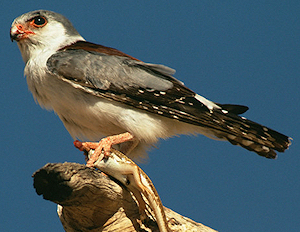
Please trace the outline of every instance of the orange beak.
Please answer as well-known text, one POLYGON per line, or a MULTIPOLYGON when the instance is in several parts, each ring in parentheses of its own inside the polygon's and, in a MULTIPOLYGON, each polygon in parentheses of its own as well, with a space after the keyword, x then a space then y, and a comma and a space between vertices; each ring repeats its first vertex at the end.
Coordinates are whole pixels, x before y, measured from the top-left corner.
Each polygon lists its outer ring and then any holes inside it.
POLYGON ((10 35, 11 41, 12 41, 16 40, 17 42, 23 39, 28 38, 29 35, 32 34, 36 34, 33 31, 27 30, 24 26, 20 24, 15 24, 17 25, 12 26, 10 30, 10 35))

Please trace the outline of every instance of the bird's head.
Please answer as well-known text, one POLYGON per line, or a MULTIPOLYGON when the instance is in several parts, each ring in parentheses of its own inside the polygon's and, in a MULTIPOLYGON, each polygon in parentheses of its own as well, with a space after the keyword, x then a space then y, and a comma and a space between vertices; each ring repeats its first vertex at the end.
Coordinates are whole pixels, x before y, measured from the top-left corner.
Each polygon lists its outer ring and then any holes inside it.
POLYGON ((62 15, 51 11, 41 10, 37 10, 26 13, 16 18, 13 22, 11 26, 10 33, 10 37, 12 41, 17 41, 19 47, 24 61, 27 62, 30 58, 43 52, 51 51, 55 51, 63 47, 80 40, 84 40, 73 26, 69 20, 62 15))

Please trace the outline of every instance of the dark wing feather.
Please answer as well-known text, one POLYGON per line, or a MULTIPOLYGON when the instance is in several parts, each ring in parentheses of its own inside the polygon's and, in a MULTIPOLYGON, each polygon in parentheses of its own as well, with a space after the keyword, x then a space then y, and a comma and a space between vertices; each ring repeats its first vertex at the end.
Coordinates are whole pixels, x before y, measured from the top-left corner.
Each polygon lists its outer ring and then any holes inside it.
POLYGON ((218 105, 223 109, 231 113, 238 115, 245 113, 249 108, 249 107, 242 105, 226 104, 216 104, 218 105))

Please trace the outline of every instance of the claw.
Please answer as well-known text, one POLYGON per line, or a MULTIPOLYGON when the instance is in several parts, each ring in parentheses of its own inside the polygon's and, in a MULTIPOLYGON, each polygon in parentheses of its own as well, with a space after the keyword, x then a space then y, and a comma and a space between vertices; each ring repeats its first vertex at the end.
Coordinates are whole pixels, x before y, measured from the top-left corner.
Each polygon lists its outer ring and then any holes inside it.
POLYGON ((74 141, 74 146, 78 149, 82 151, 87 151, 87 153, 91 149, 95 150, 95 151, 88 161, 86 165, 89 167, 93 167, 94 162, 95 162, 99 159, 103 160, 102 159, 106 156, 110 156, 111 147, 114 145, 133 140, 135 138, 128 132, 122 134, 111 136, 101 139, 99 143, 89 142, 82 142, 78 141, 78 140, 74 141))
POLYGON ((78 140, 75 140, 73 143, 75 147, 81 151, 87 151, 87 152, 90 150, 85 150, 86 147, 83 146, 83 143, 78 140))

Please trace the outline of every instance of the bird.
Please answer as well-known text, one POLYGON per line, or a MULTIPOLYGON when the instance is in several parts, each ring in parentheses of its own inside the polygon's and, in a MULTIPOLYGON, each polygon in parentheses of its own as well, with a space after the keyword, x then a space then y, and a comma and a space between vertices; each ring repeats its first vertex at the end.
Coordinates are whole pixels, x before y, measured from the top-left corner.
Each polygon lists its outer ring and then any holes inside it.
POLYGON ((76 143, 77 139, 89 141, 96 147, 97 155, 86 163, 91 167, 103 150, 105 155, 108 155, 112 145, 131 158, 136 159, 143 156, 149 148, 155 145, 159 140, 182 134, 202 134, 210 138, 228 141, 234 145, 238 145, 261 156, 272 159, 277 157, 276 152, 284 152, 291 145, 291 138, 267 127, 247 119, 240 115, 249 110, 247 106, 232 104, 224 104, 216 103, 194 92, 174 77, 175 70, 164 65, 147 63, 113 48, 89 42, 84 39, 65 16, 58 13, 46 10, 36 10, 24 14, 16 18, 12 23, 10 30, 10 37, 12 41, 16 41, 25 64, 24 72, 28 86, 35 100, 44 108, 54 111, 62 121, 65 127, 76 143))

